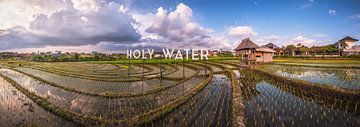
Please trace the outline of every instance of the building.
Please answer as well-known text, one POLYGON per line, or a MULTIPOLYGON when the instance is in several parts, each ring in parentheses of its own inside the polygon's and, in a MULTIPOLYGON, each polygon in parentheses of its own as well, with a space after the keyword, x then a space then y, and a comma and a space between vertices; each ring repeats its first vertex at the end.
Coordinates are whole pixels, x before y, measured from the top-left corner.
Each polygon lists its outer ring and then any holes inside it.
POLYGON ((336 41, 335 46, 339 49, 349 49, 353 47, 356 43, 358 40, 353 38, 349 36, 347 36, 345 37, 337 42, 336 41))
POLYGON ((250 40, 250 38, 246 38, 242 40, 242 41, 235 49, 237 55, 241 56, 242 60, 243 61, 247 64, 259 63, 263 63, 272 62, 273 58, 273 55, 276 51, 266 46, 259 46, 250 40))
POLYGON ((209 51, 209 56, 215 57, 219 55, 221 52, 221 50, 211 50, 213 51, 209 51))
POLYGON ((345 55, 360 55, 360 45, 356 45, 352 46, 352 47, 348 49, 344 49, 342 54, 345 55))
POLYGON ((358 40, 353 38, 349 36, 347 36, 343 38, 334 44, 339 51, 340 51, 340 55, 359 55, 360 53, 360 45, 355 45, 358 40))
POLYGON ((275 50, 275 51, 274 55, 277 56, 284 54, 284 50, 276 45, 272 43, 267 43, 269 44, 263 45, 270 48, 274 50, 275 50))
POLYGON ((267 43, 269 44, 263 45, 272 49, 276 49, 281 48, 276 45, 272 43, 267 43))

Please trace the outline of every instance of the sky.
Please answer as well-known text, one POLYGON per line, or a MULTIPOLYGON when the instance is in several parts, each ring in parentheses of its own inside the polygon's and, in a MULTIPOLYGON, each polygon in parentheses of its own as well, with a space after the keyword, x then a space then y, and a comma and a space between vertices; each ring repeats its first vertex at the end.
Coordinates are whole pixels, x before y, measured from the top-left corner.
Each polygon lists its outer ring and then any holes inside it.
POLYGON ((354 0, 230 0, 226 1, 210 0, 45 0, 0 0, 0 51, 32 52, 43 51, 53 51, 57 50, 75 52, 89 52, 93 51, 106 52, 123 52, 128 49, 136 49, 151 48, 155 49, 168 48, 188 48, 192 49, 199 48, 233 50, 244 38, 248 37, 260 46, 271 42, 279 46, 299 43, 308 46, 333 44, 347 35, 360 40, 360 0, 354 0))

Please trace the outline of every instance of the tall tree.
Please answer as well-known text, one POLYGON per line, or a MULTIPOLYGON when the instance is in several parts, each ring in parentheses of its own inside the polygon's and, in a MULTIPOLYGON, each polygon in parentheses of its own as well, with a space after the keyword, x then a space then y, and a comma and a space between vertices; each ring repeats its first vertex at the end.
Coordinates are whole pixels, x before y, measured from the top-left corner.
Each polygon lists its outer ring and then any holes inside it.
POLYGON ((296 46, 294 45, 288 45, 286 48, 286 49, 291 51, 291 55, 294 56, 294 51, 296 50, 296 46))

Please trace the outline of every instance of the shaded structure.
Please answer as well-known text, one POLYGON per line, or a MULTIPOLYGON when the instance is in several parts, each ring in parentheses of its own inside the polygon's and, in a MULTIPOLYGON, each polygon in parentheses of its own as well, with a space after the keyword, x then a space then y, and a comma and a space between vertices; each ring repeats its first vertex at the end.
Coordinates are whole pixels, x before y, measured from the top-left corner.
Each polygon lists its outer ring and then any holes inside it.
POLYGON ((276 49, 281 48, 276 45, 272 43, 267 43, 269 44, 263 45, 272 49, 276 49))
POLYGON ((280 47, 279 47, 273 43, 269 43, 265 45, 263 45, 274 50, 275 51, 274 55, 277 56, 284 54, 284 50, 280 47))
POLYGON ((276 51, 266 46, 259 46, 252 41, 251 42, 250 38, 246 38, 242 40, 242 41, 235 49, 237 55, 241 56, 241 61, 245 62, 245 64, 249 65, 257 63, 261 63, 272 62, 273 58, 272 60, 273 55, 276 51))
POLYGON ((340 55, 360 55, 360 45, 355 45, 358 40, 349 36, 347 36, 343 38, 334 44, 339 51, 340 51, 340 55))

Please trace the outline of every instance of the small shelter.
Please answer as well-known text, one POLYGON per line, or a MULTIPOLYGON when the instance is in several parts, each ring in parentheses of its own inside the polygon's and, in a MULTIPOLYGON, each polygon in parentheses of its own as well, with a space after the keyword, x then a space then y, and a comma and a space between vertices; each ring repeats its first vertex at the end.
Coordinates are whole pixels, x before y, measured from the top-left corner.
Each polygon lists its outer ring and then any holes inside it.
POLYGON ((342 39, 335 43, 335 46, 339 49, 340 53, 340 55, 360 55, 360 45, 355 45, 357 41, 360 41, 349 36, 347 36, 343 38, 342 39))
POLYGON ((248 65, 256 63, 263 63, 272 62, 273 58, 272 59, 273 55, 276 51, 266 46, 259 46, 252 41, 251 42, 250 38, 244 38, 241 43, 235 48, 236 54, 241 56, 243 62, 244 61, 248 65))
POLYGON ((347 36, 343 38, 342 39, 335 43, 335 46, 340 49, 349 49, 353 47, 356 43, 358 40, 353 38, 349 36, 347 36))
POLYGON ((269 44, 263 45, 272 49, 276 49, 281 48, 276 45, 272 43, 267 43, 269 44))

